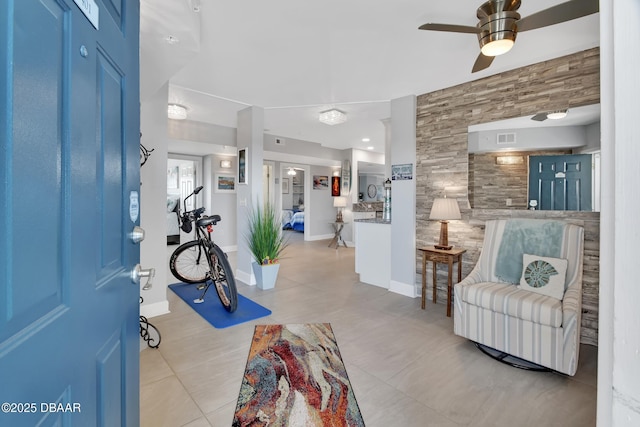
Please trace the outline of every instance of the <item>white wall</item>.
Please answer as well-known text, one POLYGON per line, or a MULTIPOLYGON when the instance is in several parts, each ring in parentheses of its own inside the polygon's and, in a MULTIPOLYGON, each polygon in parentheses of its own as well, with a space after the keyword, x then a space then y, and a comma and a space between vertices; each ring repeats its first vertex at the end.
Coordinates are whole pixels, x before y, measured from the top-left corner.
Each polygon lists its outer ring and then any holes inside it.
POLYGON ((141 307, 141 314, 147 317, 168 313, 168 304, 166 296, 167 286, 166 202, 167 190, 166 183, 167 161, 167 126, 166 103, 168 95, 168 86, 164 85, 155 95, 149 97, 141 103, 141 130, 142 134, 141 143, 149 150, 154 150, 140 172, 141 179, 140 198, 140 223, 146 234, 145 240, 141 242, 140 261, 142 268, 155 268, 156 272, 152 288, 146 291, 140 291, 144 301, 141 307))
POLYGON ((305 230, 309 227, 309 238, 312 240, 325 239, 333 236, 333 230, 331 223, 335 221, 337 209, 333 207, 333 198, 331 195, 330 183, 333 172, 339 169, 322 166, 310 166, 310 177, 312 183, 314 176, 328 176, 328 187, 320 189, 311 189, 309 195, 309 206, 305 210, 305 230))
POLYGON ((587 126, 558 126, 556 127, 530 128, 516 129, 492 130, 473 132, 469 132, 468 137, 469 153, 492 152, 503 150, 532 150, 543 149, 576 148, 588 145, 587 134, 587 126), (503 144, 497 144, 497 133, 510 133, 515 133, 516 137, 515 143, 503 144))
POLYGON ((329 165, 327 166, 339 165, 343 157, 343 151, 325 147, 320 144, 308 141, 278 137, 272 135, 264 134, 264 156, 265 160, 272 160, 306 164, 329 165), (276 138, 280 139, 280 144, 275 143, 276 138))
POLYGON ((613 2, 600 2, 601 61, 602 151, 602 199, 600 239, 600 266, 597 425, 603 427, 640 426, 640 318, 637 307, 640 296, 638 283, 637 257, 640 232, 637 222, 637 214, 640 210, 640 200, 637 196, 637 186, 640 181, 639 159, 640 111, 640 82, 636 76, 640 67, 640 51, 636 46, 640 36, 640 27, 636 24, 640 12, 640 3, 636 0, 620 0, 613 2))
POLYGON ((368 202, 383 201, 384 195, 384 190, 383 185, 386 178, 381 175, 376 175, 364 174, 360 173, 357 178, 358 182, 358 191, 364 194, 363 201, 368 202), (372 185, 376 186, 376 193, 375 197, 369 197, 368 192, 368 186, 372 184, 372 185))
POLYGON ((222 220, 214 227, 214 231, 212 237, 216 244, 226 252, 237 250, 237 220, 236 211, 237 191, 232 193, 217 190, 217 175, 227 175, 236 176, 237 166, 237 156, 219 155, 206 155, 203 160, 205 169, 205 191, 210 203, 205 203, 206 213, 209 215, 219 214, 222 220), (220 165, 222 160, 227 160, 231 162, 231 168, 222 168, 220 165))

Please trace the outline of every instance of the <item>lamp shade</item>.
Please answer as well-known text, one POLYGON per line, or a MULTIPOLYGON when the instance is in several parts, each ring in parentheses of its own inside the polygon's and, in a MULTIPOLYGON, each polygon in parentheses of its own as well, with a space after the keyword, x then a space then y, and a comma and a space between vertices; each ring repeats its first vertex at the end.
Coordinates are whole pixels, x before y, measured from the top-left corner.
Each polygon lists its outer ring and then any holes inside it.
POLYGON ((461 216, 457 200, 456 199, 440 198, 436 198, 434 201, 429 218, 432 220, 450 220, 461 219, 461 216))
POLYGON ((346 197, 334 197, 333 200, 333 206, 336 207, 346 207, 347 205, 346 201, 347 203, 346 197))

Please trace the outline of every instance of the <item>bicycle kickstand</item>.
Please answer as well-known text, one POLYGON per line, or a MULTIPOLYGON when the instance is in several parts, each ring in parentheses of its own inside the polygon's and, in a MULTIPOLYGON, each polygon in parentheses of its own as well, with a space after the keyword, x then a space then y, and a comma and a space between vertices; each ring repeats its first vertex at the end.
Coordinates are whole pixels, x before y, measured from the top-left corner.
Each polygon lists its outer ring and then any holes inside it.
MULTIPOLYGON (((204 302, 204 298, 212 282, 211 279, 208 279, 205 283, 203 289, 204 289, 200 297, 199 298, 194 300, 194 303, 198 304, 204 302)), ((201 289, 203 288, 198 288, 201 289)))

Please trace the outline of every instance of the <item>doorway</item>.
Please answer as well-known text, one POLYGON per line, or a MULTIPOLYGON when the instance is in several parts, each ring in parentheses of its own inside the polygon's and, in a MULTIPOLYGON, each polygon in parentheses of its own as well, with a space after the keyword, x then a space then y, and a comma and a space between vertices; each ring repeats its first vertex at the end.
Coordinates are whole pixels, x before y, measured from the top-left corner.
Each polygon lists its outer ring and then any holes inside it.
POLYGON ((198 185, 202 185, 202 158, 189 156, 175 155, 170 154, 167 161, 167 192, 166 219, 167 245, 173 245, 188 241, 193 239, 193 232, 187 234, 180 229, 179 214, 184 210, 191 210, 202 205, 202 193, 186 200, 186 207, 184 203, 186 199, 198 185))

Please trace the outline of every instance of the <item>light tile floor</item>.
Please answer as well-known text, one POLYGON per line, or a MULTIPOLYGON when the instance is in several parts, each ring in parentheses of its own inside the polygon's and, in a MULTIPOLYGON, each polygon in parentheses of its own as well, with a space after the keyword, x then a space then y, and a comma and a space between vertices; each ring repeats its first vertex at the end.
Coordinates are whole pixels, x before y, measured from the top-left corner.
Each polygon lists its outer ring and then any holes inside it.
MULTIPOLYGON (((146 349, 141 352, 141 426, 162 427, 231 426, 237 398, 255 324, 329 322, 332 326, 367 427, 480 426, 580 426, 595 426, 597 348, 585 345, 581 347, 579 368, 575 378, 553 373, 530 372, 510 367, 487 357, 466 340, 452 334, 453 320, 446 317, 445 305, 428 303, 425 310, 421 310, 419 298, 411 299, 359 282, 354 270, 354 248, 329 249, 326 241, 304 242, 298 233, 292 232, 293 238, 281 266, 275 290, 264 291, 239 283, 239 293, 273 310, 272 316, 225 329, 215 329, 171 292, 167 291, 171 313, 151 319, 163 334, 160 349, 146 349)), ((231 263, 235 265, 234 254, 230 254, 231 263)))

